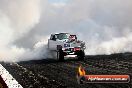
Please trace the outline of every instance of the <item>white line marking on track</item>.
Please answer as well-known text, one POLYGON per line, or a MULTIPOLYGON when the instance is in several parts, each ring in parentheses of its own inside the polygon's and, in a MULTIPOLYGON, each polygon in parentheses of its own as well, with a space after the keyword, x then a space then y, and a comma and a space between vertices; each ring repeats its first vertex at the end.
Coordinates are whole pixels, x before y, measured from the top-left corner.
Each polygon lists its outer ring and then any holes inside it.
POLYGON ((8 87, 9 88, 23 88, 13 77, 10 73, 9 75, 9 73, 0 63, 0 74, 3 79, 4 80, 8 87))

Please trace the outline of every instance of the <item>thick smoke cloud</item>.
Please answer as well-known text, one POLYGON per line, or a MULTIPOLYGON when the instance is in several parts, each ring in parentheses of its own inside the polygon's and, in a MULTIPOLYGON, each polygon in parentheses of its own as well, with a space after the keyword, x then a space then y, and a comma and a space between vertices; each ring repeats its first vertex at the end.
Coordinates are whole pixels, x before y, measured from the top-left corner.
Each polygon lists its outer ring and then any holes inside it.
POLYGON ((7 0, 0 0, 0 43, 1 41, 0 48, 1 48, 0 53, 0 57, 5 59, 5 57, 7 61, 12 61, 29 60, 28 58, 32 59, 37 58, 46 58, 47 56, 45 55, 46 51, 46 41, 48 37, 49 37, 51 33, 60 32, 67 32, 74 33, 78 35, 80 39, 85 41, 87 46, 86 53, 87 54, 107 54, 125 52, 131 52, 132 50, 132 16, 131 18, 132 12, 132 1, 130 0, 66 0, 59 2, 52 0, 16 0, 11 1, 7 0))
POLYGON ((20 1, 22 0, 0 0, 1 4, 0 2, 0 49, 0 60, 9 61, 16 61, 15 57, 16 58, 20 56, 19 55, 26 51, 26 49, 22 47, 18 47, 18 46, 12 43, 19 39, 29 32, 34 26, 34 25, 38 23, 40 18, 40 1, 38 0, 26 0, 20 1))

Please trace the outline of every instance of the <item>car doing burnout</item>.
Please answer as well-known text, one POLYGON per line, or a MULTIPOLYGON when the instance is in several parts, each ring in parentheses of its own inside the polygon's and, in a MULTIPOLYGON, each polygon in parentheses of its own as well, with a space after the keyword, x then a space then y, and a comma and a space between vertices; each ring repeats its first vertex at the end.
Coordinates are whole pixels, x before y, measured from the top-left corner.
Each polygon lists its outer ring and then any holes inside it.
POLYGON ((85 54, 84 49, 85 51, 86 46, 85 48, 85 43, 83 41, 77 40, 77 36, 75 35, 74 35, 67 33, 59 33, 55 34, 51 34, 50 39, 48 39, 48 48, 52 54, 53 52, 54 54, 54 55, 58 60, 62 61, 64 60, 64 56, 68 56, 72 55, 76 56, 79 60, 84 60, 85 54))

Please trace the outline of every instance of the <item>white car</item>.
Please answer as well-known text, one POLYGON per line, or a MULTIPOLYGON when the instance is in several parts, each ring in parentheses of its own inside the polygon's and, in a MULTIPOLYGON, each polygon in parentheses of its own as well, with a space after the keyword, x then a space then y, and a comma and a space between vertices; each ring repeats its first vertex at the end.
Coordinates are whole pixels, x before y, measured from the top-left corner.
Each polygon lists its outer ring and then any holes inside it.
POLYGON ((72 56, 70 55, 78 56, 76 57, 80 60, 84 60, 85 54, 84 49, 85 51, 86 46, 85 48, 85 43, 82 41, 77 40, 77 36, 72 34, 66 33, 58 33, 56 34, 51 34, 50 39, 48 39, 48 48, 53 54, 54 52, 54 54, 58 60, 62 61, 64 60, 64 56, 72 56))

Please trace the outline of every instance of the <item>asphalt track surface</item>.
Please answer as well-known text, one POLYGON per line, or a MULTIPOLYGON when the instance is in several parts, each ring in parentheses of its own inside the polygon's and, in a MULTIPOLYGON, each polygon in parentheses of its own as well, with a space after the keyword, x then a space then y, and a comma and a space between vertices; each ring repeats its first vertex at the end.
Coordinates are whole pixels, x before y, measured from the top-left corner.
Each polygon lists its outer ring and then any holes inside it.
POLYGON ((122 54, 103 55, 90 56, 86 56, 85 60, 83 61, 79 61, 75 59, 68 59, 63 62, 59 62, 55 60, 49 59, 36 60, 20 62, 16 63, 7 63, 1 62, 1 63, 10 73, 24 88, 132 88, 132 82, 128 83, 120 84, 122 83, 115 83, 107 84, 109 83, 95 84, 78 84, 77 81, 76 77, 78 70, 78 66, 79 68, 80 64, 85 67, 86 74, 113 74, 128 74, 132 79, 132 54, 130 53, 123 53, 125 54, 120 53, 122 54))

